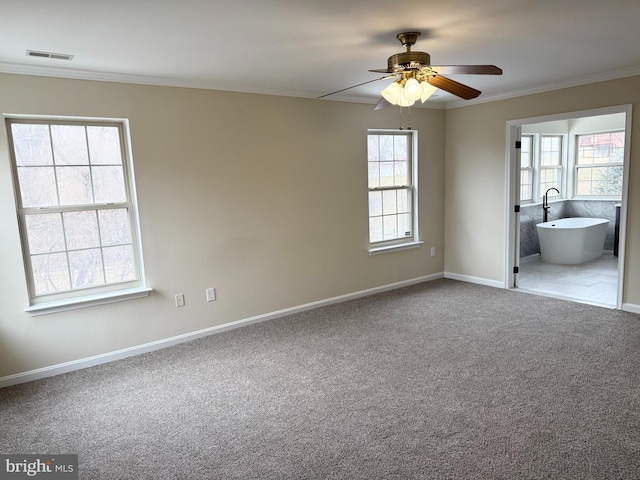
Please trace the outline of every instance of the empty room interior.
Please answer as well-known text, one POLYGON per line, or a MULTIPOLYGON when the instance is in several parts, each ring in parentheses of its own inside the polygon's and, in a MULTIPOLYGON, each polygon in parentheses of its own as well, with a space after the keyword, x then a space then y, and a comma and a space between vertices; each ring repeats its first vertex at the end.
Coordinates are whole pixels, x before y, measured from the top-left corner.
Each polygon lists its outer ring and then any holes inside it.
POLYGON ((637 478, 640 465, 640 69, 640 2, 535 2, 520 0, 406 2, 393 8, 382 2, 211 1, 59 2, 1 2, 0 33, 0 353, 0 472, 9 476, 45 460, 76 478, 637 478))

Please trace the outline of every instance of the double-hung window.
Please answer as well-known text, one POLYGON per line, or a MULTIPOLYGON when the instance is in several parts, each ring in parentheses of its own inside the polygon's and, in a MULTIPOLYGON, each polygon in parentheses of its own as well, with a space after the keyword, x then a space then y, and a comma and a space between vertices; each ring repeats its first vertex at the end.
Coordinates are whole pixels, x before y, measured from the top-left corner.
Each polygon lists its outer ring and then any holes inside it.
POLYGON ((520 202, 531 202, 533 198, 534 156, 534 150, 533 135, 521 135, 520 168, 520 202))
POLYGON ((126 123, 121 121, 27 118, 8 118, 7 123, 24 260, 31 306, 27 310, 34 313, 60 310, 118 299, 146 295, 149 289, 145 288, 131 161, 129 153, 126 123))
MULTIPOLYGON (((540 166, 539 170, 540 180, 540 197, 546 193, 549 188, 555 188, 562 192, 563 166, 563 137, 560 135, 544 135, 541 137, 540 156, 540 166)), ((560 196, 556 191, 549 192, 549 197, 560 196)))
POLYGON ((580 196, 619 196, 622 192, 625 132, 621 131, 582 135, 578 135, 576 139, 576 157, 575 174, 576 178, 575 195, 580 196))
POLYGON ((417 163, 416 159, 417 141, 417 132, 409 131, 369 130, 368 135, 368 186, 369 250, 371 254, 402 248, 418 246, 417 208, 417 163))

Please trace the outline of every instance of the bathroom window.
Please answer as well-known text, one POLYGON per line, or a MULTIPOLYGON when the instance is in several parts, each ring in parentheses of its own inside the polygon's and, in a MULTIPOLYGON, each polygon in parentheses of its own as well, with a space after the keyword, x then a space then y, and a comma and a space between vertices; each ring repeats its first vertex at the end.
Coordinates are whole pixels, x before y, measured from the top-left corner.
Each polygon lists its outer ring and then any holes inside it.
POLYGON ((609 132, 585 135, 577 135, 576 140, 576 158, 575 175, 576 179, 575 196, 621 196, 622 190, 625 134, 622 130, 618 132, 609 132))
POLYGON ((520 202, 531 202, 533 199, 533 175, 534 169, 533 140, 533 135, 522 135, 521 139, 520 166, 520 202))
POLYGON ((56 309, 65 310, 59 305, 78 305, 83 302, 106 303, 100 300, 108 297, 112 302, 117 296, 132 298, 149 294, 144 282, 131 159, 129 154, 126 124, 122 121, 28 118, 9 118, 7 121, 19 223, 31 306, 27 311, 42 312, 54 304, 56 309))
POLYGON ((417 146, 417 131, 391 131, 387 130, 377 131, 368 131, 367 141, 368 159, 368 208, 370 253, 379 253, 403 247, 418 246, 416 206, 417 202, 417 161, 415 161, 417 146))
MULTIPOLYGON (((563 137, 559 135, 542 135, 540 141, 540 162, 539 173, 540 177, 539 184, 539 199, 550 188, 555 188, 562 192, 563 162, 563 137)), ((553 191, 549 193, 549 197, 555 197, 561 195, 553 191)))

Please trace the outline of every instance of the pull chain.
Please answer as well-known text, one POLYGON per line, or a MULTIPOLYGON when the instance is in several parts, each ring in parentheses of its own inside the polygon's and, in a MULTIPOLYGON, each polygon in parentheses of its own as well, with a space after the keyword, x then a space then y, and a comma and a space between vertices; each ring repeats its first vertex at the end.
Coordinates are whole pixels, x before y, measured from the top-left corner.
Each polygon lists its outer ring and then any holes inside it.
MULTIPOLYGON (((407 107, 408 114, 408 123, 407 130, 412 130, 411 123, 411 107, 407 107)), ((399 130, 404 130, 403 121, 403 107, 400 107, 400 125, 399 130)))

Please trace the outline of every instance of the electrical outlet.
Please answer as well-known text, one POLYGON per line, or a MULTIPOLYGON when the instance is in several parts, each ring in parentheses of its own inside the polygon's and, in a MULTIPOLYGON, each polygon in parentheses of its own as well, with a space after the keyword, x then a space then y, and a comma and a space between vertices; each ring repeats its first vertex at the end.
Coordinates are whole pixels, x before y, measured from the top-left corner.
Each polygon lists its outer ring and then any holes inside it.
POLYGON ((175 303, 176 307, 181 307, 185 305, 184 294, 180 293, 182 294, 179 294, 175 295, 175 303))
POLYGON ((431 247, 431 256, 435 256, 436 254, 436 247, 431 247))
POLYGON ((206 296, 207 302, 211 302, 216 300, 216 297, 215 288, 210 288, 206 289, 206 296))

